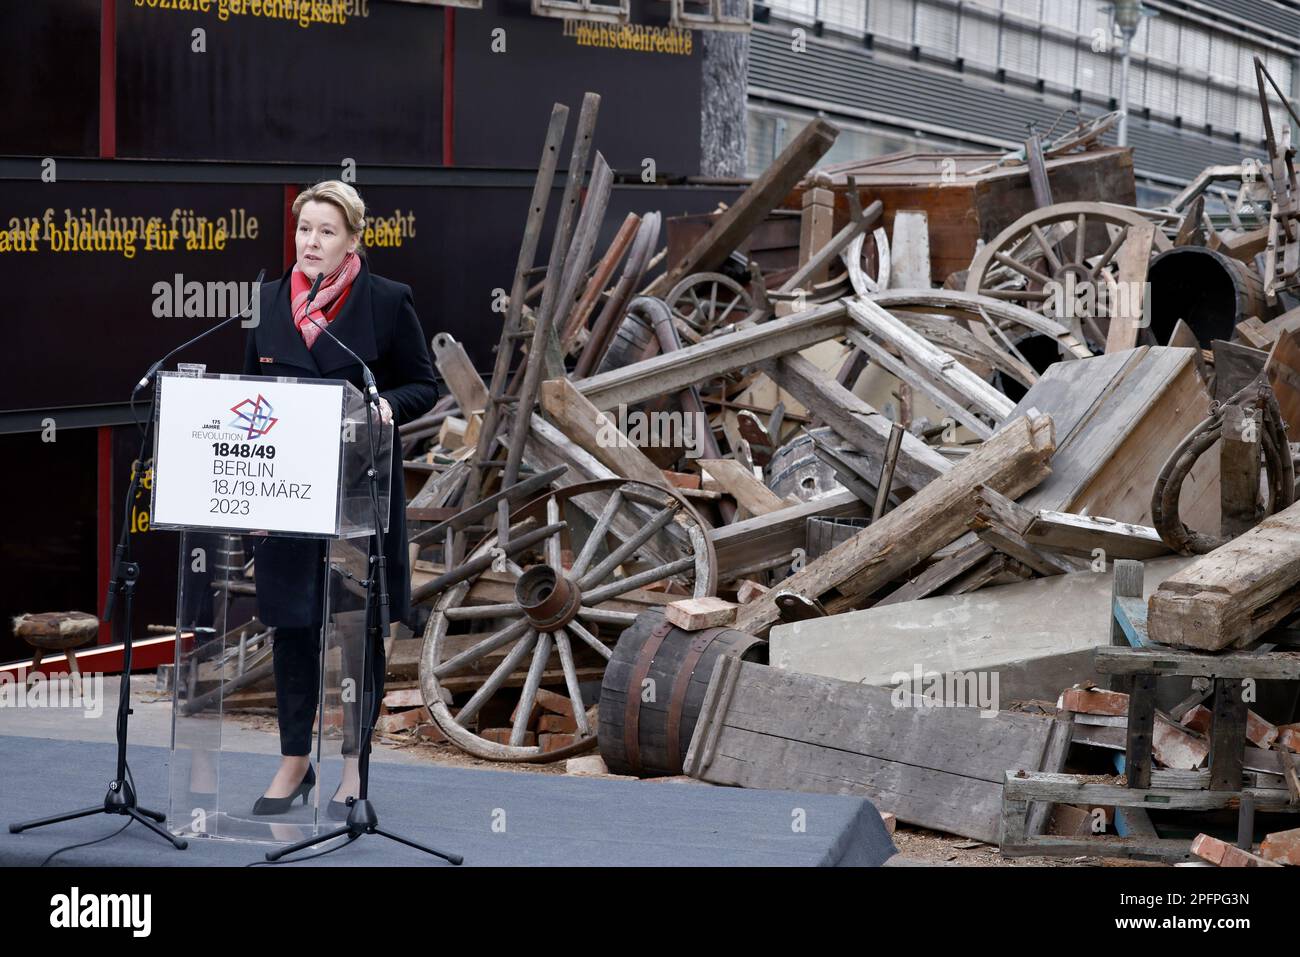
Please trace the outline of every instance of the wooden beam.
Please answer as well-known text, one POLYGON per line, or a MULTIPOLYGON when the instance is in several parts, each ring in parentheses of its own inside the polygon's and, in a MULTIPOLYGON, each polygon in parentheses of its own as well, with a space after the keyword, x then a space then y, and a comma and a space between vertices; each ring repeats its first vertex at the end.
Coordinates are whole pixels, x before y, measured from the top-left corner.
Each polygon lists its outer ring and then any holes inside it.
POLYGON ((744 787, 863 795, 904 822, 992 842, 997 840, 1006 768, 1039 768, 1054 723, 1035 715, 987 711, 972 707, 900 707, 891 689, 781 670, 720 655, 713 671, 684 766, 687 775, 713 783, 744 787))
POLYGON ((1114 520, 1099 516, 1087 516, 1044 509, 1038 511, 1024 534, 1026 541, 1040 548, 1090 559, 1100 557, 1106 561, 1121 559, 1145 560, 1170 554, 1170 549, 1161 539, 1154 528, 1114 520), (1099 548, 1103 554, 1099 556, 1095 554, 1099 548))
POLYGON ((813 517, 864 517, 868 509, 852 492, 845 490, 778 510, 762 516, 742 520, 712 531, 711 537, 718 560, 721 580, 726 580, 730 572, 762 563, 764 559, 777 558, 783 555, 792 558, 794 549, 803 548, 806 542, 806 519, 813 517))
MULTIPOLYGON (((1014 498, 1034 487, 1050 473, 1049 460, 1055 448, 1051 417, 1041 416, 1013 421, 949 471, 880 519, 845 542, 806 565, 783 583, 783 588, 823 602, 832 614, 847 610, 961 535, 977 507, 977 487, 983 484, 1014 498), (839 596, 829 601, 824 598, 831 589, 838 589, 839 596)), ((742 608, 737 618, 737 629, 761 636, 780 617, 774 601, 768 597, 742 608)))
POLYGON ((1224 409, 1220 450, 1220 470, 1221 534, 1229 538, 1236 537, 1253 527, 1259 521, 1259 502, 1263 424, 1262 411, 1258 408, 1247 409, 1240 405, 1232 404, 1224 409))
MULTIPOLYGON (((884 453, 892 428, 891 421, 819 369, 808 359, 800 355, 787 355, 757 364, 764 373, 808 409, 812 410, 842 438, 863 453, 877 476, 884 462, 884 453)), ((917 491, 951 469, 951 462, 909 432, 904 435, 895 472, 895 480, 917 491)))
POLYGON ((698 459, 698 464, 720 485, 722 490, 733 496, 738 504, 753 516, 761 516, 785 508, 789 503, 780 498, 757 478, 750 470, 734 459, 698 459))
POLYGON ((541 404, 546 414, 565 436, 597 459, 619 476, 661 486, 669 485, 661 470, 632 443, 611 418, 600 411, 579 392, 566 377, 543 381, 540 391, 541 404))
POLYGON ((867 332, 899 350, 916 370, 965 399, 967 406, 993 419, 995 424, 1006 418, 1016 406, 1013 402, 986 381, 870 300, 849 300, 847 307, 850 315, 867 332))
POLYGON ((1112 308, 1105 349, 1106 353, 1119 352, 1136 347, 1139 331, 1143 327, 1144 315, 1149 315, 1149 306, 1145 302, 1145 287, 1156 227, 1152 222, 1129 227, 1129 234, 1116 254, 1117 280, 1120 286, 1117 302, 1118 308, 1112 308), (1130 290, 1138 289, 1139 295, 1130 295, 1130 290))
POLYGON ((446 333, 439 333, 433 337, 431 343, 437 368, 459 406, 461 418, 468 420, 471 414, 483 411, 487 406, 488 392, 483 380, 475 369, 462 344, 446 333))
POLYGON ((671 353, 658 355, 635 364, 582 379, 575 383, 576 388, 602 410, 614 409, 621 404, 632 405, 653 397, 677 392, 699 382, 772 358, 794 352, 840 335, 852 323, 842 302, 823 305, 783 318, 707 340, 671 353))
POLYGON ((1080 570, 1077 566, 1056 556, 1040 552, 1024 539, 1023 534, 1037 515, 989 488, 981 486, 977 491, 978 506, 969 526, 982 541, 1044 576, 1064 574, 1080 570))
POLYGON ((1162 583, 1150 599, 1148 625, 1151 639, 1159 643, 1213 651, 1250 644, 1300 606, 1300 518, 1300 502, 1264 520, 1235 539, 1203 556, 1162 583))
POLYGON ((661 296, 687 275, 716 269, 793 189, 804 176, 832 146, 839 132, 838 127, 818 117, 808 124, 776 158, 757 180, 722 214, 686 254, 646 290, 646 294, 661 296))

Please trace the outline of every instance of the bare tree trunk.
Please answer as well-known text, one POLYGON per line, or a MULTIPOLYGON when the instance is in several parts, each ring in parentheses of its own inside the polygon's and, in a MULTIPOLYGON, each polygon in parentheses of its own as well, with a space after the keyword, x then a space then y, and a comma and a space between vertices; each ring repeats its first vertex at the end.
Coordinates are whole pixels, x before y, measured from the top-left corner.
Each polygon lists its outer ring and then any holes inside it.
POLYGON ((702 30, 703 82, 701 136, 701 175, 715 177, 742 177, 746 175, 747 127, 746 107, 749 34, 744 32, 702 30))

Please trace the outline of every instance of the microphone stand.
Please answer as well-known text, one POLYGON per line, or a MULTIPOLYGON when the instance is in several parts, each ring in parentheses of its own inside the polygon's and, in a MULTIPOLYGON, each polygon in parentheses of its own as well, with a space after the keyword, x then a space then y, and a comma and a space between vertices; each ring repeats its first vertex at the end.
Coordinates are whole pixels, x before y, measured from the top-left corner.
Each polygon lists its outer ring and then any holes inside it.
POLYGON ((287 855, 346 835, 348 845, 365 834, 375 834, 443 859, 454 865, 462 864, 464 857, 428 847, 378 827, 378 814, 368 797, 373 703, 376 692, 371 679, 372 648, 388 636, 390 603, 387 582, 383 521, 379 503, 378 474, 379 440, 375 420, 382 422, 379 404, 380 398, 372 371, 364 361, 324 325, 311 317, 311 307, 322 281, 323 273, 317 273, 306 303, 306 315, 309 321, 361 366, 366 396, 366 425, 369 460, 367 475, 374 527, 373 536, 375 554, 370 557, 371 571, 366 580, 362 674, 362 717, 359 741, 359 793, 357 798, 349 800, 349 813, 345 825, 327 833, 267 852, 266 861, 275 862, 287 855), (372 625, 372 617, 377 604, 378 620, 372 625))
MULTIPOLYGON (((8 830, 13 833, 102 813, 128 816, 168 841, 177 849, 186 849, 189 844, 158 825, 166 820, 166 815, 139 805, 126 760, 129 733, 130 699, 130 681, 133 645, 133 603, 135 588, 140 576, 140 567, 130 556, 130 511, 138 490, 153 422, 155 399, 151 393, 148 409, 148 417, 142 430, 140 449, 132 467, 130 480, 125 499, 122 526, 114 556, 113 573, 105 598, 103 621, 112 622, 118 592, 123 598, 123 664, 120 678, 116 728, 117 753, 115 773, 102 804, 31 821, 11 824, 8 830)), ((151 366, 132 391, 130 402, 133 409, 138 393, 150 384, 158 371, 171 357, 235 321, 247 318, 256 304, 257 291, 266 273, 262 269, 254 283, 254 297, 245 310, 224 320, 172 350, 151 366)))

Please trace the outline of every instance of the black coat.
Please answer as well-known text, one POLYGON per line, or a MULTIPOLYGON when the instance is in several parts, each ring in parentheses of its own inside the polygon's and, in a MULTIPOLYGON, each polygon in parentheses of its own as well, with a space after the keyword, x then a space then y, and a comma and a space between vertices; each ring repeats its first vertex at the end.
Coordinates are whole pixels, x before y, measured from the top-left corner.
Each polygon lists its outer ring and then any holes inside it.
MULTIPOLYGON (((439 397, 433 368, 423 331, 416 316, 410 287, 371 274, 365 261, 340 312, 327 329, 366 362, 375 377, 377 388, 392 408, 395 427, 425 414, 439 397)), ((280 279, 261 285, 259 324, 248 332, 243 374, 345 380, 365 391, 361 367, 333 340, 321 333, 309 351, 292 318, 290 281, 288 271, 280 279)), ((268 536, 256 546, 255 569, 260 620, 271 626, 294 627, 319 623, 321 607, 320 572, 324 552, 320 540, 268 536)), ((405 497, 400 443, 394 438, 389 507, 390 515, 385 547, 391 621, 407 618, 410 605, 410 575, 405 517, 405 497)))

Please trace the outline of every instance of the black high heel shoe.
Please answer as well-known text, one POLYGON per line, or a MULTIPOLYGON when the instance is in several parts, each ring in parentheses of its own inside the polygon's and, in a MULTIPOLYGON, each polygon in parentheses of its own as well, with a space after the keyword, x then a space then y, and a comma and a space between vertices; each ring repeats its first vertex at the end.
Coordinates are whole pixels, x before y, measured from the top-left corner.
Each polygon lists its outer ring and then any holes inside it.
POLYGON ((266 816, 283 814, 289 811, 294 801, 301 795, 305 807, 307 803, 310 792, 316 783, 314 768, 310 763, 305 775, 296 790, 290 796, 274 798, 264 796, 259 798, 255 804, 252 811, 253 815, 266 816))

